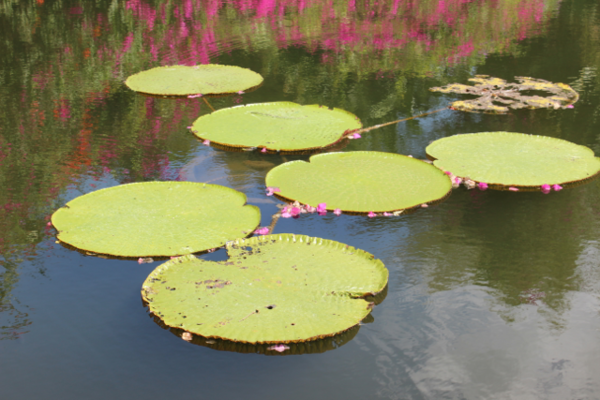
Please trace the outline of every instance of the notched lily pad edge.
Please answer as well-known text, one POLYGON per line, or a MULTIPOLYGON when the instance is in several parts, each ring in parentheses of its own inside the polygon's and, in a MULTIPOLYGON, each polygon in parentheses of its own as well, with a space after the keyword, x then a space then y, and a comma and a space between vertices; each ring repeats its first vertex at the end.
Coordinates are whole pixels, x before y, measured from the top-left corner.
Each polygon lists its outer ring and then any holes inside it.
MULTIPOLYGON (((56 232, 55 237, 56 243, 61 245, 67 249, 76 251, 86 256, 95 256, 106 259, 129 260, 137 260, 140 258, 151 258, 155 259, 154 261, 168 260, 172 257, 184 256, 179 254, 175 255, 153 254, 127 255, 119 255, 99 252, 81 247, 77 247, 61 239, 60 234, 62 231, 57 228, 52 220, 56 212, 63 208, 69 208, 68 204, 86 195, 81 195, 69 201, 63 206, 59 208, 52 214, 50 223, 56 232)), ((238 192, 244 195, 245 201, 241 207, 249 206, 255 208, 260 212, 260 208, 254 205, 247 203, 247 197, 244 193, 228 187, 209 183, 195 182, 179 181, 180 184, 199 184, 222 187, 229 190, 238 192)), ((224 248, 227 242, 219 246, 214 248, 196 251, 188 254, 191 255, 200 255, 213 252, 216 249, 224 248)), ((152 181, 150 182, 139 182, 129 183, 125 185, 144 185, 167 182, 173 181, 152 181)), ((247 236, 252 235, 255 230, 260 226, 260 220, 257 225, 247 231, 247 236)), ((123 185, 114 186, 93 191, 87 194, 99 191, 103 191, 118 188, 123 185)))
MULTIPOLYGON (((486 182, 474 180, 475 184, 483 183, 487 183, 487 189, 490 189, 500 191, 511 191, 511 188, 516 188, 520 192, 542 192, 541 185, 536 186, 532 185, 503 184, 486 182)), ((579 180, 557 183, 564 189, 568 189, 580 186, 588 183, 596 179, 600 176, 600 170, 597 173, 588 177, 579 180)), ((434 164, 437 159, 427 154, 427 158, 432 162, 434 166, 442 171, 447 172, 434 164)), ((456 176, 464 180, 466 178, 473 180, 467 176, 456 176)))
MULTIPOLYGON (((275 149, 267 146, 259 147, 252 147, 248 146, 231 144, 214 141, 199 135, 192 125, 191 131, 199 141, 209 141, 211 146, 223 150, 235 152, 241 152, 252 151, 263 152, 267 154, 281 154, 286 155, 290 154, 299 155, 303 155, 314 154, 323 151, 337 150, 342 148, 349 143, 349 133, 360 130, 363 126, 362 121, 355 115, 346 110, 335 107, 328 107, 324 105, 316 104, 311 105, 300 105, 303 106, 317 106, 320 108, 327 108, 328 110, 342 112, 348 114, 353 117, 359 122, 360 126, 354 129, 349 129, 343 132, 337 140, 324 146, 319 146, 297 149, 275 149)), ((255 103, 231 107, 232 108, 251 106, 255 103)))
MULTIPOLYGON (((264 242, 273 242, 285 240, 289 241, 320 245, 324 243, 334 243, 339 248, 369 259, 378 261, 385 270, 385 265, 371 254, 365 251, 342 243, 320 238, 310 237, 306 235, 284 234, 274 234, 254 237, 246 239, 237 239, 226 244, 225 248, 250 246, 264 242)), ((172 259, 160 265, 149 274, 142 285, 141 294, 143 305, 148 308, 149 313, 160 326, 166 329, 175 329, 181 332, 187 332, 180 327, 167 325, 158 313, 154 312, 149 294, 151 287, 148 282, 153 279, 155 274, 160 274, 166 269, 178 264, 197 259, 195 255, 184 255, 172 259)), ((304 343, 331 338, 343 334, 356 327, 372 313, 369 311, 357 322, 346 329, 330 334, 316 335, 305 339, 278 341, 263 341, 251 342, 241 340, 237 341, 216 335, 205 336, 190 332, 194 338, 198 338, 206 340, 218 340, 225 343, 255 345, 304 343)), ((389 279, 389 274, 385 284, 380 290, 359 295, 346 292, 335 293, 341 295, 347 295, 358 301, 363 299, 367 310, 372 310, 377 305, 381 303, 387 295, 389 279)), ((213 261, 217 263, 225 263, 226 261, 213 261)))

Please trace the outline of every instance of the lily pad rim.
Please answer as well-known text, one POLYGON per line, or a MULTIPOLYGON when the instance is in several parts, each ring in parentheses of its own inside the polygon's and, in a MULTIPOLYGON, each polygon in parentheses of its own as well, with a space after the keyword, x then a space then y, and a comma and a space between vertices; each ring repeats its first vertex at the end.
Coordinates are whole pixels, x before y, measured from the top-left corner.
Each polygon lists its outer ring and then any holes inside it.
MULTIPOLYGON (((493 183, 473 180, 476 184, 481 183, 486 183, 489 189, 500 191, 509 191, 511 187, 516 188, 520 191, 525 192, 541 192, 541 185, 526 185, 493 183)), ((507 133, 512 133, 530 136, 541 137, 570 143, 570 144, 587 149, 592 155, 596 155, 593 150, 586 146, 571 142, 564 139, 547 136, 504 131, 487 131, 485 132, 461 133, 437 139, 436 141, 442 140, 456 136, 481 134, 502 132, 507 133)), ((600 169, 597 173, 585 178, 578 180, 561 182, 557 183, 564 188, 573 188, 589 182, 600 177, 600 169)), ((427 158, 432 161, 432 165, 444 172, 446 172, 434 163, 439 159, 434 157, 427 152, 428 145, 425 149, 427 158)), ((600 157, 595 157, 593 158, 600 160, 600 157)), ((456 175, 463 179, 466 177, 456 175)), ((435 141, 429 144, 432 145, 435 141)))
MULTIPOLYGON (((149 181, 145 182, 135 182, 120 184, 105 188, 98 189, 76 197, 72 199, 54 211, 51 216, 50 221, 56 232, 55 239, 59 241, 59 244, 68 249, 76 251, 87 256, 95 256, 106 259, 127 260, 137 260, 140 258, 153 258, 154 261, 169 260, 173 256, 161 254, 150 254, 131 256, 125 256, 99 252, 75 246, 69 242, 63 241, 60 237, 61 230, 57 228, 54 222, 55 215, 74 201, 88 195, 92 195, 97 192, 106 191, 126 186, 137 185, 160 184, 170 183, 199 185, 220 187, 229 191, 233 191, 243 195, 244 202, 240 207, 250 207, 260 214, 260 207, 247 203, 247 197, 245 193, 222 185, 201 182, 183 181, 149 181)), ((213 249, 207 249, 191 253, 189 255, 195 255, 205 254, 213 249)), ((252 229, 248 231, 247 236, 252 235, 255 229, 260 226, 260 217, 258 224, 252 229)), ((225 243, 217 248, 222 248, 227 244, 225 243)))
POLYGON ((349 141, 347 133, 359 130, 363 128, 362 121, 354 114, 347 110, 336 107, 330 107, 319 104, 301 104, 289 101, 276 101, 274 102, 250 103, 225 108, 217 110, 197 118, 192 124, 191 130, 194 135, 199 141, 209 140, 211 146, 214 144, 223 149, 238 149, 244 151, 255 150, 260 151, 266 148, 266 152, 272 154, 288 154, 311 153, 321 150, 328 149, 335 146, 344 141, 349 141), (238 108, 265 105, 275 103, 286 103, 303 107, 324 108, 330 111, 345 113, 354 118, 360 126, 354 129, 347 130, 340 134, 339 139, 331 143, 324 146, 319 146, 296 149, 273 149, 266 146, 256 148, 242 145, 238 145, 220 142, 201 137, 193 127, 200 118, 238 108))
MULTIPOLYGON (((164 272, 163 270, 188 261, 200 260, 217 264, 223 264, 228 262, 229 258, 222 261, 214 261, 201 259, 192 254, 184 255, 170 260, 158 266, 152 271, 148 275, 142 284, 141 293, 143 304, 147 307, 149 312, 154 318, 158 318, 163 326, 178 329, 182 331, 191 333, 194 337, 198 337, 208 339, 215 339, 229 342, 250 344, 259 346, 265 344, 302 343, 325 339, 337 336, 346 332, 354 328, 362 322, 383 299, 378 302, 369 302, 366 298, 373 297, 386 293, 389 283, 389 270, 381 260, 376 258, 372 254, 349 245, 345 245, 347 250, 354 250, 354 254, 367 258, 379 265, 387 272, 385 283, 381 289, 376 292, 372 292, 366 293, 362 296, 347 296, 355 300, 363 300, 369 312, 362 318, 354 324, 342 330, 329 334, 317 335, 307 338, 292 340, 272 340, 251 342, 243 340, 233 340, 229 338, 216 335, 202 335, 195 332, 186 331, 180 327, 168 325, 152 307, 152 300, 147 297, 147 288, 150 288, 155 274, 164 272)), ((324 242, 341 245, 345 244, 332 240, 288 233, 281 233, 279 234, 263 235, 254 237, 237 239, 226 244, 226 248, 233 246, 246 246, 257 244, 262 241, 285 240, 295 240, 297 237, 321 240, 319 245, 324 242)), ((345 295, 345 293, 335 292, 338 294, 345 295)))
POLYGON ((261 78, 261 82, 256 85, 243 89, 244 94, 256 90, 264 84, 264 77, 257 72, 251 69, 235 65, 219 64, 214 64, 211 63, 207 64, 185 65, 178 64, 166 65, 161 65, 141 71, 135 73, 128 76, 123 82, 129 89, 135 92, 146 96, 158 98, 169 98, 176 99, 187 98, 190 96, 200 95, 204 97, 222 97, 234 95, 239 93, 238 91, 213 93, 201 93, 191 92, 184 94, 159 94, 136 90, 131 87, 128 82, 130 78, 134 77, 153 70, 174 67, 183 67, 190 68, 206 66, 214 66, 240 69, 252 72, 261 78))
MULTIPOLYGON (((390 210, 384 211, 376 211, 376 213, 381 213, 385 212, 392 213, 401 211, 402 215, 411 213, 421 209, 423 204, 430 205, 436 205, 445 201, 452 194, 453 190, 451 185, 448 192, 443 196, 437 199, 415 205, 415 206, 390 210)), ((310 163, 312 157, 319 156, 325 156, 335 154, 358 153, 378 153, 387 154, 409 158, 426 164, 433 165, 423 160, 397 153, 393 153, 377 151, 360 150, 362 151, 340 152, 330 152, 322 154, 317 154, 310 157, 308 161, 300 160, 289 161, 291 162, 301 162, 310 163)), ((292 203, 297 201, 301 204, 308 205, 295 199, 292 199, 282 195, 278 192, 273 192, 273 195, 280 200, 285 202, 292 203)), ((342 210, 343 214, 354 215, 367 215, 372 211, 342 210)), ((273 169, 284 164, 281 164, 269 170, 265 177, 265 181, 273 169)), ((334 208, 326 207, 326 211, 334 211, 334 208)), ((315 207, 318 205, 316 204, 310 204, 310 206, 315 207)), ((438 167, 437 169, 444 173, 438 167)))

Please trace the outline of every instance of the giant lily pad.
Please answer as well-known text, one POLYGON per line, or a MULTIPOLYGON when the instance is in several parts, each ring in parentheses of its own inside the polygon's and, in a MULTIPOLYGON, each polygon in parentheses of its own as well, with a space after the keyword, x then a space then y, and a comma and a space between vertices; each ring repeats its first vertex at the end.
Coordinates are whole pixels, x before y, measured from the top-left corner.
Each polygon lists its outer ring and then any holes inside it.
POLYGON ((58 239, 72 246, 89 252, 126 257, 169 256, 188 254, 221 246, 228 241, 245 236, 256 228, 260 221, 260 211, 256 206, 245 205, 246 197, 243 193, 218 185, 190 182, 145 182, 117 186, 92 192, 74 199, 52 214, 52 223, 58 231, 58 239))
POLYGON ((142 297, 148 303, 150 311, 161 318, 166 325, 205 337, 250 343, 300 342, 332 336, 356 325, 369 314, 373 304, 363 298, 381 292, 387 284, 388 272, 381 261, 376 259, 370 254, 338 242, 305 236, 282 234, 241 239, 228 246, 229 260, 217 262, 202 260, 192 256, 184 256, 162 264, 149 275, 142 287, 142 297))
POLYGON ((310 162, 294 161, 282 164, 271 170, 266 177, 266 186, 279 188, 280 191, 275 193, 278 197, 310 205, 314 207, 321 203, 326 203, 326 208, 359 213, 376 212, 392 212, 411 208, 440 200, 446 197, 452 191, 450 179, 438 169, 427 163, 410 157, 392 153, 358 151, 360 152, 330 153, 311 156, 310 162))
POLYGON ((153 68, 133 75, 127 78, 125 84, 134 91, 147 94, 169 96, 206 95, 214 95, 231 94, 241 91, 245 91, 263 84, 263 79, 260 74, 245 68, 234 66, 211 64, 188 66, 177 65, 153 68))
POLYGON ((455 83, 440 87, 431 87, 431 91, 446 93, 468 94, 478 96, 474 99, 456 101, 452 103, 451 108, 462 111, 501 114, 509 113, 509 109, 516 109, 527 108, 531 109, 542 108, 552 108, 556 109, 569 107, 577 101, 580 96, 569 86, 562 83, 554 83, 541 79, 526 77, 514 77, 520 83, 507 83, 505 80, 484 75, 476 75, 476 77, 468 80, 477 83, 473 86, 455 83), (527 94, 533 91, 545 92, 551 95, 547 97, 527 94))
POLYGON ((509 132, 483 132, 481 133, 455 135, 434 141, 426 149, 428 157, 434 161, 434 165, 459 177, 486 183, 492 188, 503 189, 510 187, 521 189, 540 190, 541 185, 562 185, 586 180, 596 176, 600 171, 600 161, 589 148, 560 139, 509 132))
POLYGON ((317 105, 308 105, 304 106, 290 102, 273 102, 246 105, 222 109, 207 115, 202 116, 195 121, 192 128, 196 136, 203 140, 208 140, 226 147, 241 148, 259 148, 274 151, 299 151, 323 148, 334 144, 342 139, 345 132, 349 130, 359 129, 362 125, 356 116, 346 111, 337 108, 331 109, 317 105))

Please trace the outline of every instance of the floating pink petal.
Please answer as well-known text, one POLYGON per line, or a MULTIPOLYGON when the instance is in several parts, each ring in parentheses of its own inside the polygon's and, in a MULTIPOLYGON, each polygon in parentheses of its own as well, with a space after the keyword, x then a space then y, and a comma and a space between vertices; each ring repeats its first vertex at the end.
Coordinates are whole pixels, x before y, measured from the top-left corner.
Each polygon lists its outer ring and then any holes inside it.
POLYGON ((387 217, 394 215, 392 213, 384 212, 383 215, 387 217))
POLYGON ((322 212, 326 212, 326 203, 319 203, 316 209, 316 211, 320 213, 322 212))
POLYGON ((370 218, 372 218, 376 217, 377 214, 372 211, 371 210, 368 214, 369 219, 370 218))
POLYGON ((291 218, 292 216, 292 215, 287 208, 282 212, 281 217, 286 218, 291 218))
POLYGON ((264 227, 262 228, 257 229, 253 232, 256 234, 263 235, 265 235, 269 233, 269 229, 268 227, 264 227))
POLYGON ((267 192, 266 196, 272 196, 274 192, 280 192, 280 189, 277 187, 268 187, 266 188, 267 192))
POLYGON ((449 171, 445 171, 444 173, 449 176, 450 176, 453 174, 449 171))
POLYGON ((428 208, 429 207, 428 204, 424 203, 420 205, 422 206, 420 207, 424 208, 428 208))
POLYGON ((361 138, 361 135, 358 133, 354 133, 351 137, 351 139, 357 139, 361 138))
POLYGON ((283 352, 289 349, 291 347, 282 344, 278 344, 267 348, 269 350, 273 350, 279 352, 283 352))
POLYGON ((50 223, 49 221, 47 224, 48 227, 51 227, 52 225, 51 221, 50 223))
POLYGON ((203 145, 208 146, 210 145, 210 141, 208 140, 204 140, 203 143, 203 145))
POLYGON ((557 184, 556 184, 552 186, 552 189, 555 191, 559 191, 563 189, 562 186, 561 186, 557 184))
POLYGON ((541 189, 542 193, 547 194, 551 191, 551 186, 548 184, 543 184, 545 185, 541 185, 541 189))
POLYGON ((291 215, 294 217, 295 217, 299 216, 302 210, 300 208, 296 207, 292 207, 290 211, 291 215))
POLYGON ((338 216, 342 214, 342 213, 341 209, 338 208, 334 210, 333 213, 338 216))
POLYGON ((189 95, 186 97, 191 98, 197 98, 202 97, 202 94, 196 94, 194 95, 189 95))
POLYGON ((264 147, 261 151, 261 153, 266 153, 267 151, 266 147, 265 149, 264 147))
POLYGON ((478 187, 480 190, 484 191, 488 189, 488 187, 487 183, 481 182, 479 182, 478 187))
POLYGON ((310 213, 314 213, 317 209, 316 208, 309 205, 306 205, 305 208, 306 211, 310 213))
POLYGON ((519 191, 519 189, 515 187, 509 187, 508 190, 511 191, 515 192, 519 191))
POLYGON ((192 129, 192 126, 187 126, 187 129, 192 129))
POLYGON ((138 261, 139 264, 142 264, 144 262, 143 258, 139 258, 138 261))
POLYGON ((574 105, 570 104, 571 105, 567 105, 566 108, 573 109, 574 107, 574 105))
POLYGON ((241 95, 242 94, 244 94, 244 91, 243 91, 239 90, 241 91, 236 92, 241 95))

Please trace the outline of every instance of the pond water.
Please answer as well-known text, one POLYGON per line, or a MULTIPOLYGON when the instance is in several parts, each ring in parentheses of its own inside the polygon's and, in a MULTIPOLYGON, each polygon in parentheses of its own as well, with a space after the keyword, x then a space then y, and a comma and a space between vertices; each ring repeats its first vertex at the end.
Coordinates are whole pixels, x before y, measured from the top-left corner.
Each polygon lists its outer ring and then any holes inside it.
MULTIPOLYGON (((427 88, 455 82, 466 83, 474 74, 487 74, 512 81, 515 76, 529 76, 570 84, 582 97, 572 110, 521 110, 505 115, 470 114, 450 110, 372 131, 341 150, 375 150, 423 157, 429 141, 466 132, 509 131, 563 138, 600 152, 600 6, 596 0, 398 0, 390 1, 242 0, 120 1, 3 0, 0 4, 0 383, 2 399, 158 399, 167 397, 268 399, 347 398, 418 399, 600 399, 600 180, 553 194, 455 190, 446 202, 399 218, 312 215, 280 220, 275 232, 304 234, 339 241, 368 251, 384 262, 390 274, 386 298, 359 327, 332 340, 297 347, 280 354, 253 347, 200 342, 191 344, 155 323, 140 300, 141 283, 160 262, 147 264, 84 255, 57 244, 54 229, 46 225, 53 211, 81 194, 127 182, 179 179, 220 184, 243 192, 261 209, 263 226, 268 225, 280 202, 265 195, 264 177, 270 168, 286 161, 309 157, 227 151, 204 146, 185 129, 198 117, 210 111, 201 99, 161 99, 144 97, 127 89, 122 82, 129 75, 158 65, 212 63, 239 65, 263 74, 265 85, 251 93, 211 100, 214 107, 282 100, 339 107, 355 113, 366 127, 442 108, 461 96, 432 93, 427 88)), ((223 249, 200 257, 222 260, 223 249)))

